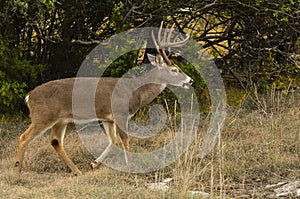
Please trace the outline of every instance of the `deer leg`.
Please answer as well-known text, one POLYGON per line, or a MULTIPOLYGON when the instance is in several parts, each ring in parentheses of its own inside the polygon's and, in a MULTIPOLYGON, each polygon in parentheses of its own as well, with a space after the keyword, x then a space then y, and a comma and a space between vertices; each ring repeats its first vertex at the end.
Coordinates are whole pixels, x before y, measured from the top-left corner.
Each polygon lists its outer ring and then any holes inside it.
MULTIPOLYGON (((122 115, 117 118, 116 123, 117 131, 121 139, 122 143, 122 145, 124 149, 125 158, 127 158, 126 151, 130 151, 129 139, 128 134, 128 121, 130 117, 125 115, 122 115)), ((127 164, 127 159, 126 162, 127 164)))
POLYGON ((121 129, 117 126, 117 131, 121 139, 121 141, 124 151, 124 153, 126 164, 128 163, 128 159, 127 152, 125 151, 130 151, 129 139, 128 134, 121 129))
POLYGON ((123 143, 126 150, 129 151, 130 151, 130 147, 128 134, 122 130, 118 127, 117 126, 117 130, 123 143))
POLYGON ((26 149, 29 143, 41 134, 42 134, 48 129, 52 126, 51 125, 45 126, 47 125, 37 125, 33 123, 29 126, 29 127, 20 137, 17 154, 15 160, 14 170, 14 174, 17 176, 21 174, 21 171, 24 158, 26 149))
POLYGON ((62 158, 65 163, 71 170, 74 175, 81 175, 82 173, 68 156, 65 151, 63 145, 63 141, 67 125, 67 123, 59 122, 52 127, 52 129, 50 138, 50 142, 53 147, 61 158, 62 158))
POLYGON ((96 168, 98 165, 105 157, 110 151, 112 148, 113 144, 116 144, 117 141, 116 136, 116 126, 114 122, 102 122, 103 124, 104 129, 105 133, 106 134, 109 141, 109 143, 108 145, 99 157, 93 162, 91 164, 92 169, 96 168))

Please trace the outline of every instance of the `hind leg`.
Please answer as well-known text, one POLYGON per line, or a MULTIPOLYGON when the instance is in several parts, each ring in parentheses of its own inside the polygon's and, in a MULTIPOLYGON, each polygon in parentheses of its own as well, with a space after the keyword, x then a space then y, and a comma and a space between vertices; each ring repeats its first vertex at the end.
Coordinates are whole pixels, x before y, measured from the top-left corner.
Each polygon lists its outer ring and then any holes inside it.
POLYGON ((127 151, 130 151, 130 147, 128 134, 121 129, 117 126, 117 131, 122 141, 122 143, 127 151))
POLYGON ((29 127, 20 137, 17 154, 15 160, 14 170, 14 174, 17 176, 21 174, 21 171, 24 158, 26 149, 27 149, 28 144, 38 136, 42 134, 48 129, 52 126, 50 125, 45 125, 32 123, 29 127))
POLYGON ((130 151, 129 138, 127 133, 118 127, 117 126, 117 131, 121 139, 121 143, 123 148, 126 165, 128 162, 128 157, 127 152, 129 152, 130 151))
POLYGON ((127 133, 128 131, 128 123, 129 117, 127 116, 122 115, 118 117, 115 122, 116 122, 116 125, 117 131, 121 139, 123 147, 128 151, 130 150, 129 142, 129 138, 127 133))
POLYGON ((63 141, 67 125, 67 123, 61 122, 57 122, 52 128, 50 139, 50 142, 53 147, 61 158, 62 158, 65 163, 71 170, 74 175, 81 175, 82 173, 68 156, 65 151, 63 145, 63 141))

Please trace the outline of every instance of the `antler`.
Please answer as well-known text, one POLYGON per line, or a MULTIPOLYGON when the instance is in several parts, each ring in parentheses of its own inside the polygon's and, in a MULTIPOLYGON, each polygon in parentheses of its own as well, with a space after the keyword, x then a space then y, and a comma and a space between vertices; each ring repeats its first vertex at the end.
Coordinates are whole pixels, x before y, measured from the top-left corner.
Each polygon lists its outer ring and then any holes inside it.
POLYGON ((152 32, 152 37, 153 41, 158 53, 162 56, 167 63, 169 64, 173 63, 169 59, 167 55, 166 56, 165 48, 168 48, 169 53, 172 46, 173 47, 180 47, 186 43, 188 43, 187 42, 189 38, 189 34, 184 40, 176 42, 175 42, 177 39, 179 35, 178 35, 174 38, 173 43, 170 41, 172 34, 173 33, 175 24, 172 25, 170 29, 168 29, 166 28, 163 35, 163 38, 161 38, 161 34, 163 25, 163 21, 162 21, 158 32, 157 41, 155 40, 153 29, 152 32))

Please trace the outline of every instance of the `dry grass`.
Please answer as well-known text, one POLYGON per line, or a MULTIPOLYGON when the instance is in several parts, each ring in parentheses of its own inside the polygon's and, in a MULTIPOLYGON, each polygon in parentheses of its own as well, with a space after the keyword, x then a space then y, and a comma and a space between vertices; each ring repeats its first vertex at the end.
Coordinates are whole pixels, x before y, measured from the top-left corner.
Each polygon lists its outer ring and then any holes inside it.
MULTIPOLYGON (((198 158, 200 142, 196 140, 189 149, 178 161, 158 171, 145 174, 127 174, 102 166, 92 172, 89 167, 89 163, 94 159, 81 143, 79 138, 72 128, 69 129, 65 139, 65 147, 67 152, 79 168, 84 172, 84 176, 74 177, 70 174, 68 169, 49 144, 49 133, 44 135, 33 142, 29 150, 27 151, 23 174, 18 179, 12 175, 12 167, 19 136, 27 126, 2 123, 0 127, 0 197, 5 198, 199 198, 199 195, 193 195, 188 191, 204 191, 210 194, 211 198, 269 198, 274 197, 273 190, 266 189, 266 185, 286 181, 300 180, 300 102, 297 96, 286 96, 281 93, 272 93, 266 97, 260 97, 258 101, 259 109, 250 109, 247 103, 240 107, 230 108, 221 139, 213 152, 203 159, 198 158), (169 184, 170 188, 167 192, 159 191, 152 191, 147 188, 147 183, 158 182, 170 176, 174 180, 169 184)), ((159 136, 144 140, 132 139, 132 151, 149 151, 164 145, 166 134, 172 139, 172 127, 168 126, 159 136)))

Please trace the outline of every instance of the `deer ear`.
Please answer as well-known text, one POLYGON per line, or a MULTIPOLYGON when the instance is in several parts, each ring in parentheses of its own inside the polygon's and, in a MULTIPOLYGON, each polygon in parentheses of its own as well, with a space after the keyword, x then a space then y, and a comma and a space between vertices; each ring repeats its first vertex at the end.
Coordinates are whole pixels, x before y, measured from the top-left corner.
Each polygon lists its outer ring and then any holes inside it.
POLYGON ((153 66, 157 66, 156 58, 157 57, 151 54, 147 53, 147 55, 148 59, 153 66))

